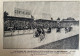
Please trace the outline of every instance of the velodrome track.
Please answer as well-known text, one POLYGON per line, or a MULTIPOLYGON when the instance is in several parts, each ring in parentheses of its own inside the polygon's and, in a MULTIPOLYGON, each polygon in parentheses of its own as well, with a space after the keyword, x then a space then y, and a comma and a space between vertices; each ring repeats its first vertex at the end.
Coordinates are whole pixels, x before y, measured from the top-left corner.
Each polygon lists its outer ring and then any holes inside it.
POLYGON ((54 42, 51 42, 47 44, 36 47, 33 49, 79 49, 79 34, 76 35, 62 39, 54 42))
MULTIPOLYGON (((40 42, 38 37, 36 38, 33 37, 33 31, 35 30, 30 30, 31 33, 27 33, 22 35, 23 32, 20 32, 20 35, 10 36, 4 37, 3 40, 3 44, 4 48, 12 49, 16 48, 14 49, 19 48, 17 49, 21 48, 24 49, 25 48, 30 49, 28 48, 33 48, 41 46, 49 43, 57 41, 63 39, 73 36, 79 34, 79 27, 77 26, 73 26, 73 30, 71 32, 65 33, 64 27, 62 30, 61 28, 61 32, 56 32, 56 29, 52 29, 52 32, 48 34, 46 32, 46 35, 44 39, 40 42)), ((15 32, 15 34, 16 34, 16 33, 15 32)))

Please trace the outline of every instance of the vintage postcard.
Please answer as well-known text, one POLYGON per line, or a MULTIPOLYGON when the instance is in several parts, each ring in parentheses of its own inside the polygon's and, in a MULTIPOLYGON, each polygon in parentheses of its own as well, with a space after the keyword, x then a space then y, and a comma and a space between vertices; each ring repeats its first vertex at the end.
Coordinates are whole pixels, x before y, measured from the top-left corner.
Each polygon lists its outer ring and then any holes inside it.
POLYGON ((52 55, 61 56, 65 56, 63 55, 68 56, 68 55, 73 56, 78 56, 79 48, 79 26, 80 10, 80 1, 3 1, 2 6, 3 4, 2 13, 2 18, 0 18, 1 24, 2 25, 1 32, 2 30, 1 36, 2 34, 1 39, 2 42, 1 43, 2 49, 1 49, 3 53, 1 54, 4 56, 6 55, 9 56, 9 55, 12 56, 24 56, 22 55, 27 56, 54 56, 52 55), (3 55, 5 53, 7 54, 3 55))

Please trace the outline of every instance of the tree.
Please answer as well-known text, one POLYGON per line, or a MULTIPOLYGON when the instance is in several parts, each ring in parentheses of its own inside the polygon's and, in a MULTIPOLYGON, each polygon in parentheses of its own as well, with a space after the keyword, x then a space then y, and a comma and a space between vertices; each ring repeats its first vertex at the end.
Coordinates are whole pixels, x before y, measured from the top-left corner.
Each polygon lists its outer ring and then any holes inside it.
POLYGON ((57 22, 59 25, 60 21, 60 18, 58 17, 57 22))
POLYGON ((60 20, 59 16, 57 20, 59 20, 60 22, 60 20))
POLYGON ((5 11, 4 14, 4 20, 5 22, 7 15, 8 17, 8 12, 5 11))
POLYGON ((31 18, 34 19, 34 16, 31 15, 31 18))
POLYGON ((53 20, 52 16, 51 19, 52 20, 53 20))
POLYGON ((8 12, 5 11, 4 13, 4 17, 8 16, 8 12))

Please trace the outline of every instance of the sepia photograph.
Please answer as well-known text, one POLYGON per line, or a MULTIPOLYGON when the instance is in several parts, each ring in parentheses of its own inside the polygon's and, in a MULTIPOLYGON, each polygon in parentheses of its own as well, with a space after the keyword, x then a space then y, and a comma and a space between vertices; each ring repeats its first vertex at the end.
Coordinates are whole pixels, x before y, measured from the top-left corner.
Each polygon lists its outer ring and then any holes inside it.
POLYGON ((23 2, 17 1, 12 2, 6 1, 4 2, 3 3, 3 34, 4 32, 3 37, 3 49, 79 49, 79 9, 80 5, 79 7, 80 2, 73 2, 57 1, 24 1, 26 2, 22 1, 23 2))

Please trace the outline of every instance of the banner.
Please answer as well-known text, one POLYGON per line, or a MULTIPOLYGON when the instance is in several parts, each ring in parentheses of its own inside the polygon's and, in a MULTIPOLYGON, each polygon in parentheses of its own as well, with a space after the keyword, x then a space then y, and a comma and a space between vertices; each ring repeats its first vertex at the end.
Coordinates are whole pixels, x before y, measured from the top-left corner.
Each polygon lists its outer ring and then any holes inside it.
POLYGON ((17 8, 15 8, 14 11, 14 15, 18 17, 31 17, 31 12, 32 11, 23 9, 17 8))

